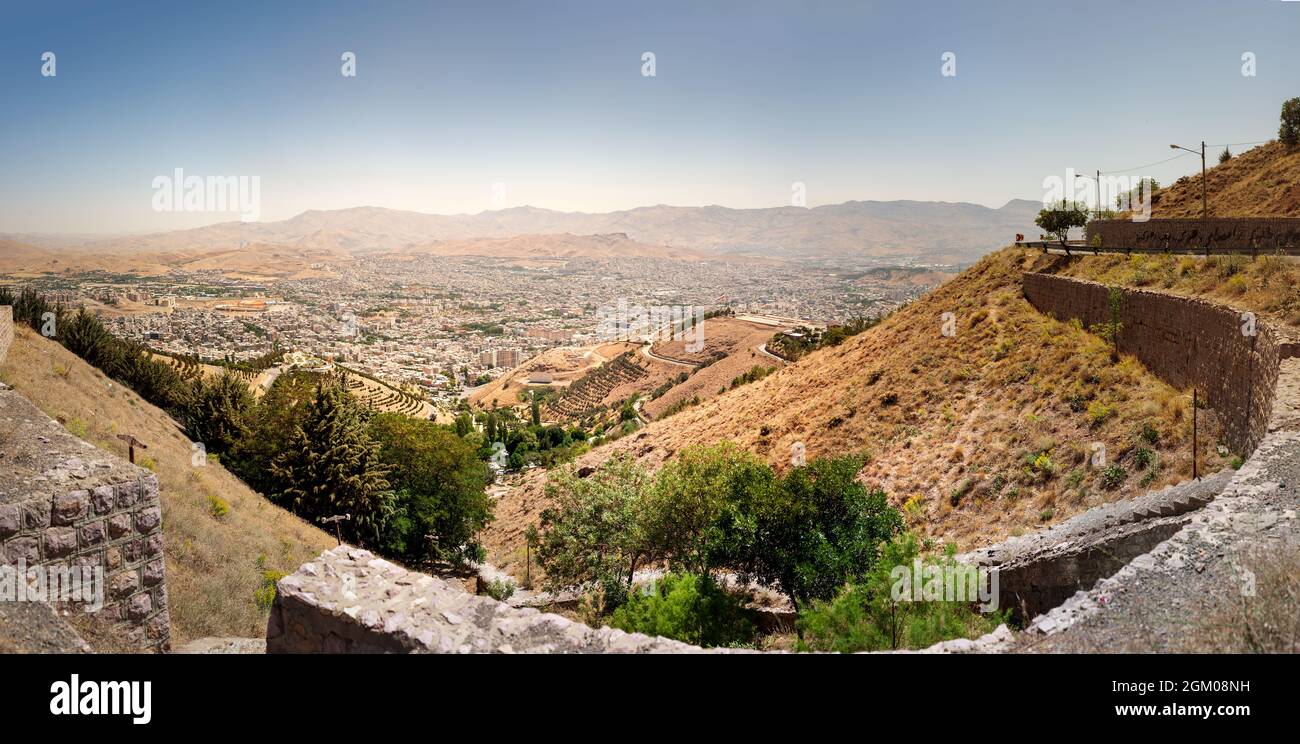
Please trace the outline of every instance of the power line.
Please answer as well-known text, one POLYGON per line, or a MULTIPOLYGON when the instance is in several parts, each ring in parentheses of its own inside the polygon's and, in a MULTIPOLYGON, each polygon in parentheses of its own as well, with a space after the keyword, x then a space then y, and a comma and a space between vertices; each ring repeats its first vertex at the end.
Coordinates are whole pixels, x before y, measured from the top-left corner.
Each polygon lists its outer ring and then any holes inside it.
MULTIPOLYGON (((1101 175, 1110 175, 1133 172, 1143 170, 1194 154, 1190 152, 1184 152, 1169 158, 1152 163, 1136 167, 1106 171, 1101 171, 1101 175)), ((1247 142, 1216 144, 1206 144, 1207 151, 1210 148, 1241 146, 1266 144, 1272 140, 1267 140, 1256 142, 1247 142)))
POLYGON ((1142 170, 1166 163, 1193 154, 1191 153, 1181 153, 1166 159, 1145 165, 1130 168, 1107 171, 1101 171, 1101 175, 1111 175, 1121 173, 1125 173, 1142 170))

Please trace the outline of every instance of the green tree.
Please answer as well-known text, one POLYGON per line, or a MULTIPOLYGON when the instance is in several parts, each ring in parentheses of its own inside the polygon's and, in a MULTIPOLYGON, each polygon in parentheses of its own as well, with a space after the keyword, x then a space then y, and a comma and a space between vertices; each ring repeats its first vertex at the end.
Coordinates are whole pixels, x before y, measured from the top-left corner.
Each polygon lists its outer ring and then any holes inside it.
POLYGON ((208 451, 223 453, 233 451, 247 434, 246 420, 254 405, 253 397, 241 376, 232 370, 227 369, 209 383, 199 376, 191 382, 192 392, 185 419, 187 434, 194 441, 203 443, 208 451))
POLYGON ((537 558, 545 570, 547 588, 553 591, 576 585, 595 585, 604 591, 606 606, 617 607, 625 599, 637 566, 654 557, 644 534, 642 514, 652 479, 646 470, 624 455, 616 455, 584 478, 571 467, 553 473, 545 488, 548 499, 553 505, 542 512, 537 544, 537 558))
POLYGON ((1283 103, 1280 116, 1279 140, 1288 147, 1294 147, 1300 144, 1300 97, 1290 99, 1283 103))
POLYGON ((324 517, 347 514, 351 517, 340 526, 348 538, 363 546, 377 546, 382 528, 393 510, 393 496, 387 480, 388 470, 379 459, 379 445, 368 436, 362 407, 338 384, 332 381, 321 381, 282 451, 272 463, 271 470, 278 486, 272 497, 299 515, 314 522, 324 517))
POLYGON ((904 529, 902 515, 888 504, 884 491, 868 489, 855 479, 866 461, 860 455, 818 459, 788 472, 773 492, 773 498, 757 504, 753 519, 756 534, 746 547, 746 552, 733 561, 749 575, 780 587, 798 605, 813 599, 830 599, 844 584, 865 574, 876 563, 882 546, 904 529))
POLYGON ((272 472, 272 464, 286 450, 288 442, 305 415, 305 410, 314 398, 317 387, 324 378, 318 373, 303 371, 293 371, 280 374, 245 419, 247 432, 229 456, 223 458, 223 464, 234 472, 253 489, 265 494, 277 492, 279 482, 272 472))
POLYGON ((1070 204, 1064 198, 1058 207, 1042 209, 1034 222, 1047 233, 1063 241, 1067 240, 1069 229, 1086 226, 1088 219, 1087 209, 1078 203, 1070 204))
POLYGON ((668 573, 647 592, 634 592, 625 604, 615 609, 610 620, 610 626, 627 631, 671 638, 702 647, 731 646, 750 643, 754 637, 754 628, 747 616, 741 599, 725 591, 709 576, 668 573))
POLYGON ((476 456, 476 448, 450 430, 428 421, 393 413, 379 413, 368 424, 369 435, 379 444, 380 461, 390 468, 389 482, 395 493, 394 515, 385 532, 384 545, 386 552, 413 561, 441 560, 458 561, 478 558, 483 549, 474 537, 492 518, 492 502, 485 490, 488 480, 487 466, 476 456))
MULTIPOLYGON (((973 638, 990 632, 1005 620, 1005 613, 980 614, 970 603, 941 600, 921 601, 913 594, 894 592, 895 568, 901 567, 911 573, 914 559, 921 558, 919 545, 914 535, 908 533, 895 538, 885 545, 880 558, 864 577, 847 586, 829 601, 818 600, 800 609, 797 625, 800 635, 799 650, 850 653, 865 651, 924 648, 938 642, 955 638, 973 638)), ((922 558, 923 565, 974 572, 971 567, 959 567, 950 553, 942 558, 922 558)))
POLYGON ((758 538, 754 517, 759 505, 769 500, 776 483, 775 475, 767 464, 729 441, 713 445, 698 445, 686 448, 677 457, 663 466, 657 475, 646 511, 646 533, 655 553, 664 557, 675 570, 704 575, 755 549, 754 543, 758 538))

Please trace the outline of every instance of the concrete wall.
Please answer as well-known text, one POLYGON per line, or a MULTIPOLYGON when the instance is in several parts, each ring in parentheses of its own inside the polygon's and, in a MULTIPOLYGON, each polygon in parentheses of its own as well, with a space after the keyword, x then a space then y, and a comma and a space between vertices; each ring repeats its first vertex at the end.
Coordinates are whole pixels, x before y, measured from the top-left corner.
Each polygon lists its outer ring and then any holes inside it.
MULTIPOLYGON (((1297 345, 1260 319, 1255 320, 1255 335, 1244 335, 1244 313, 1204 300, 1139 289, 1121 289, 1119 351, 1133 354, 1158 376, 1177 388, 1195 387, 1206 403, 1217 412, 1224 424, 1226 446, 1247 457, 1264 437, 1272 407, 1280 359, 1296 355, 1297 345)), ((1027 273, 1023 279, 1024 296, 1038 310, 1064 320, 1079 318, 1085 327, 1110 322, 1109 288, 1099 283, 1039 273, 1027 273)))
MULTIPOLYGON (((156 476, 76 438, 15 391, 0 387, 0 563, 25 566, 103 568, 103 607, 89 615, 96 626, 124 646, 159 651, 168 649, 170 630, 166 591, 159 489, 156 476)), ((84 612, 87 603, 68 604, 69 612, 84 612)))
POLYGON ((4 362, 6 358, 8 350, 13 340, 14 330, 13 323, 12 306, 0 306, 0 363, 4 362))
POLYGON ((1152 219, 1145 222, 1136 222, 1129 220, 1098 220, 1089 222, 1086 229, 1087 242, 1091 245, 1094 236, 1101 235, 1104 246, 1110 248, 1135 248, 1161 251, 1165 250, 1210 249, 1245 251, 1257 250, 1261 253, 1287 246, 1300 246, 1300 218, 1213 218, 1206 220, 1192 219, 1152 219))

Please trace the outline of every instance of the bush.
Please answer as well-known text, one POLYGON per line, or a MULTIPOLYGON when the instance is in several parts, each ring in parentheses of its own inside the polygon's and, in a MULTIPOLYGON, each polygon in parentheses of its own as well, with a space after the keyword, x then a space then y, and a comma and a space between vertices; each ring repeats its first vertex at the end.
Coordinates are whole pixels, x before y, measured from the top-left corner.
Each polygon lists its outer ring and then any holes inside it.
POLYGON ((1152 451, 1146 447, 1138 447, 1134 453, 1134 463, 1138 469, 1146 469, 1154 460, 1154 455, 1152 451))
POLYGON ((514 594, 516 587, 511 581, 499 578, 488 581, 484 588, 486 594, 497 601, 504 602, 510 598, 514 594))
POLYGON ((1126 477, 1126 472, 1119 464, 1112 464, 1103 469, 1101 474, 1103 485, 1107 490, 1113 490, 1121 485, 1126 477))
POLYGON ((739 599, 723 590, 711 577, 692 574, 676 574, 668 573, 647 593, 634 593, 625 604, 614 611, 609 625, 626 631, 671 638, 702 647, 733 646, 752 643, 755 632, 739 599))
POLYGON ((1287 100, 1282 106, 1280 117, 1279 140, 1288 147, 1294 147, 1300 144, 1300 97, 1287 100))
POLYGON ((216 495, 208 495, 207 500, 209 511, 212 516, 219 519, 225 516, 229 513, 230 509, 228 502, 216 495))
POLYGON ((1087 415, 1091 425, 1094 429, 1099 426, 1107 419, 1114 414, 1114 407, 1099 401, 1092 401, 1087 408, 1087 415))
POLYGON ((914 560, 922 559, 923 565, 954 570, 958 565, 950 553, 941 558, 921 559, 919 544, 912 532, 897 537, 884 546, 880 559, 863 579, 845 587, 831 601, 816 601, 800 610, 797 625, 800 632, 799 651, 850 652, 923 648, 938 642, 955 638, 973 638, 992 631, 1004 620, 1004 613, 980 614, 971 604, 954 601, 913 601, 907 597, 894 599, 894 569, 899 566, 911 572, 914 560))

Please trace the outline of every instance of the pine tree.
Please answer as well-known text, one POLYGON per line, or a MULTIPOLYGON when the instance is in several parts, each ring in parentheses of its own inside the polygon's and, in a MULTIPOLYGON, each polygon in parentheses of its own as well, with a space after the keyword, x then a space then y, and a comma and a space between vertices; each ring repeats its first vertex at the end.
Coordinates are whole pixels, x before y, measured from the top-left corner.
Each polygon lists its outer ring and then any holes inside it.
POLYGON ((279 487, 275 498, 297 514, 314 522, 324 517, 347 514, 351 517, 342 523, 341 532, 360 545, 374 545, 393 508, 393 496, 387 479, 388 471, 379 458, 379 445, 366 433, 366 420, 361 406, 338 384, 324 381, 317 386, 315 396, 291 435, 286 448, 272 463, 272 473, 279 487))
POLYGON ((237 373, 227 368, 216 380, 207 383, 200 377, 192 381, 192 396, 187 417, 187 433, 194 441, 203 443, 207 451, 222 453, 231 451, 247 433, 247 418, 254 404, 254 400, 245 383, 237 373))

